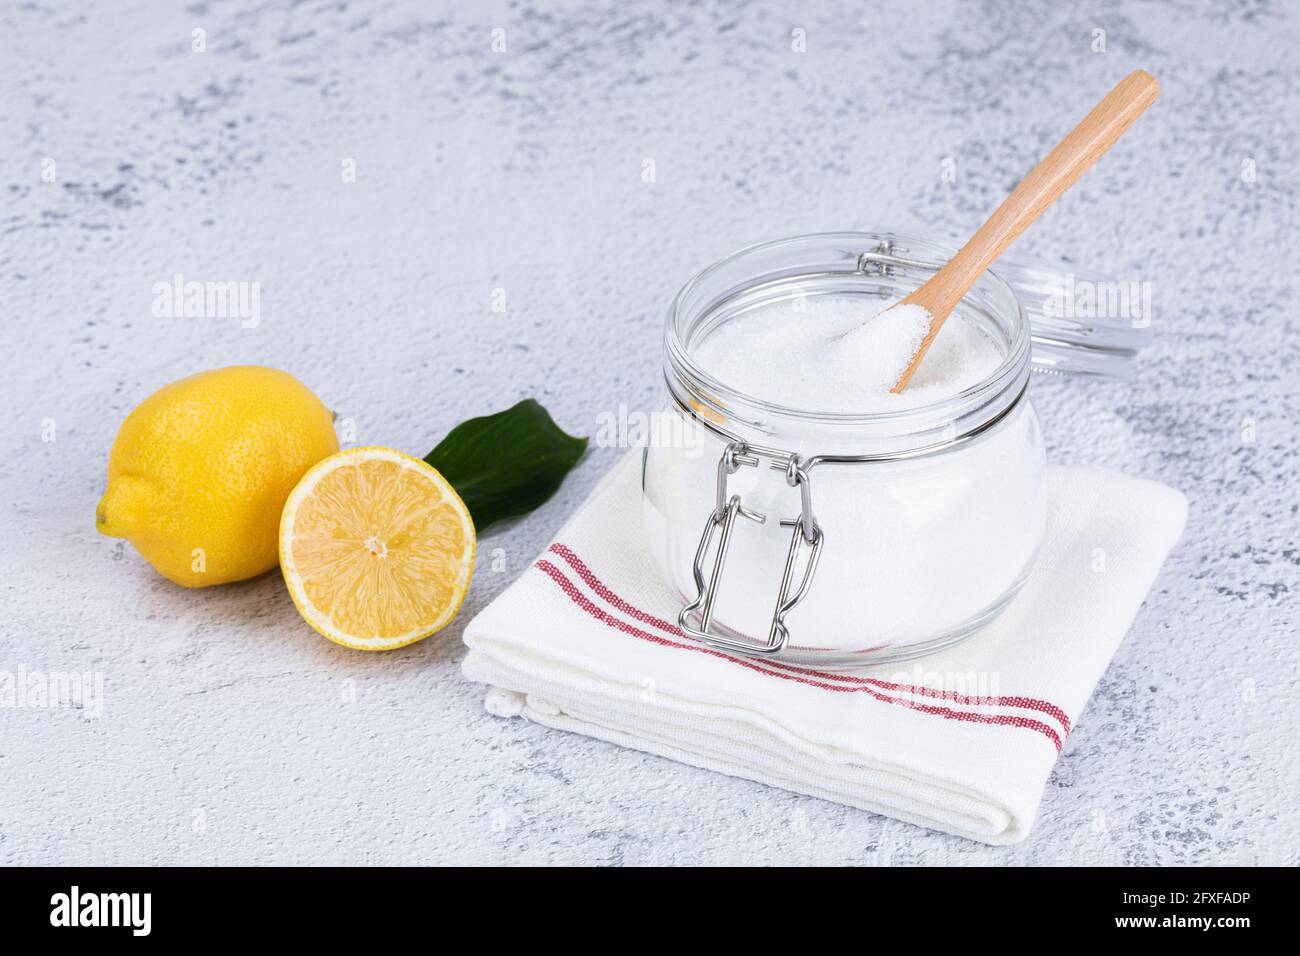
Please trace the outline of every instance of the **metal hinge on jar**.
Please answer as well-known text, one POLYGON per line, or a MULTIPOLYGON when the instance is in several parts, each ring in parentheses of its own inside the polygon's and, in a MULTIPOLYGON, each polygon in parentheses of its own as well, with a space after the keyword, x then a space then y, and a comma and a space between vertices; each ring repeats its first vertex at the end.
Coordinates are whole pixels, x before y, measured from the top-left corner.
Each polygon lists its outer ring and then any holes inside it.
POLYGON ((683 632, 709 646, 749 654, 778 654, 790 639, 784 618, 808 594, 825 536, 813 517, 808 467, 796 454, 733 441, 726 446, 718 464, 716 506, 706 522, 694 559, 693 573, 698 595, 678 614, 678 623, 683 632), (783 472, 788 485, 800 490, 801 512, 799 518, 779 521, 781 526, 793 529, 766 643, 727 637, 711 630, 713 613, 735 523, 741 517, 763 524, 767 516, 744 508, 739 495, 728 495, 728 478, 743 466, 758 467, 766 460, 770 467, 783 472), (711 571, 706 580, 704 570, 705 560, 715 535, 718 541, 711 571), (800 555, 805 550, 808 557, 797 589, 791 591, 800 555))

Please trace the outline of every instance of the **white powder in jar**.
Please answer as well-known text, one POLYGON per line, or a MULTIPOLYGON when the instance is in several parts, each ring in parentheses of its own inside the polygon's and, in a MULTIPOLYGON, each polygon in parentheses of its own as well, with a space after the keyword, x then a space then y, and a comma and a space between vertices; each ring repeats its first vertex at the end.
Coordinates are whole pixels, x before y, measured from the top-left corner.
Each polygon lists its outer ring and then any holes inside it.
MULTIPOLYGON (((915 458, 862 464, 817 466, 811 473, 813 512, 826 538, 809 596, 787 618, 796 657, 822 662, 910 653, 908 649, 947 640, 976 624, 1007 599, 1029 568, 1044 528, 1043 443, 1032 407, 1021 401, 998 425, 974 441, 915 458)), ((867 439, 869 427, 817 419, 816 412, 873 415, 931 406, 990 378, 1004 360, 1003 348, 960 311, 947 319, 906 389, 898 395, 890 391, 930 326, 924 310, 887 309, 877 298, 840 294, 766 304, 731 316, 692 348, 697 364, 730 389, 770 403, 810 412, 805 420, 781 418, 769 433, 725 422, 758 443, 799 453, 855 453, 867 439)), ((764 523, 738 519, 718 592, 713 621, 726 632, 765 640, 792 530, 779 522, 798 516, 799 496, 777 471, 745 467, 728 476, 727 495, 739 494, 746 509, 768 516, 764 523)), ((652 552, 669 583, 687 601, 696 593, 691 568, 702 530, 715 504, 717 466, 726 439, 688 420, 698 442, 647 450, 643 479, 645 527, 652 552)), ((931 425, 943 426, 942 413, 921 413, 931 425)))
POLYGON ((870 413, 913 408, 941 400, 985 380, 1003 360, 999 347, 972 321, 956 311, 947 319, 907 387, 898 395, 890 391, 917 351, 932 318, 921 306, 884 303, 872 308, 873 300, 843 295, 765 305, 725 323, 700 344, 694 355, 702 367, 728 386, 768 401, 799 408, 838 413, 870 413))

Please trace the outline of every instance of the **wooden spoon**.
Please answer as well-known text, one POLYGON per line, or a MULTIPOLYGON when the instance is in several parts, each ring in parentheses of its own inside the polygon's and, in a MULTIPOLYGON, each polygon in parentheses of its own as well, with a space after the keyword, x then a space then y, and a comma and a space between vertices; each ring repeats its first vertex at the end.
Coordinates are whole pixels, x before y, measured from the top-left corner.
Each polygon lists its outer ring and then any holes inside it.
POLYGON ((897 394, 905 388, 952 310, 1002 252, 1117 141, 1120 137, 1160 95, 1159 83, 1151 74, 1140 70, 1128 74, 1018 185, 1008 197, 951 260, 941 267, 930 279, 899 303, 923 306, 932 316, 930 327, 919 348, 892 391, 897 394))

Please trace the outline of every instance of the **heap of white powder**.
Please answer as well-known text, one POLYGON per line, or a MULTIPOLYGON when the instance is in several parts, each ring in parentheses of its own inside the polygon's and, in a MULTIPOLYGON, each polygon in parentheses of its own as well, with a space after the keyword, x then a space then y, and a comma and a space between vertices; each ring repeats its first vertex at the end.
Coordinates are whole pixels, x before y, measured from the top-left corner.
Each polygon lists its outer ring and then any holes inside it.
POLYGON ((873 315, 869 298, 846 296, 822 296, 765 306, 723 324, 696 350, 697 361, 720 381, 740 391, 771 402, 811 410, 841 413, 869 413, 911 408, 939 401, 986 379, 1003 360, 999 347, 975 324, 955 311, 946 321, 907 387, 898 395, 890 391, 916 353, 930 326, 931 315, 920 306, 878 306, 873 315))

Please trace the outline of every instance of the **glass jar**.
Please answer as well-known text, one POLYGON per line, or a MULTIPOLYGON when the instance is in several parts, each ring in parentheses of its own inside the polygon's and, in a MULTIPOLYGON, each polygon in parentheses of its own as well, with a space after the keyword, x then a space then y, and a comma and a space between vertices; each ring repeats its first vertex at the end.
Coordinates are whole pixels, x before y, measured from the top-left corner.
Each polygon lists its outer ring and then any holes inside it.
POLYGON ((780 240, 746 248, 707 268, 684 286, 670 307, 664 342, 669 415, 675 422, 645 448, 641 481, 647 542, 661 573, 684 602, 677 622, 692 638, 721 649, 825 667, 899 661, 931 652, 971 635, 1007 607, 1029 574, 1045 528, 1044 441, 1027 390, 1031 367, 1115 376, 1140 343, 1127 331, 1045 314, 1040 292, 1050 293, 1054 272, 1033 266, 1015 266, 1045 333, 1034 343, 1025 303, 999 274, 985 273, 958 308, 998 345, 1003 361, 985 380, 940 402, 881 413, 848 414, 790 407, 742 392, 717 379, 692 356, 717 328, 757 308, 788 301, 793 321, 810 321, 800 306, 815 296, 862 296, 864 316, 919 286, 955 251, 937 243, 887 232, 822 234, 780 240))

